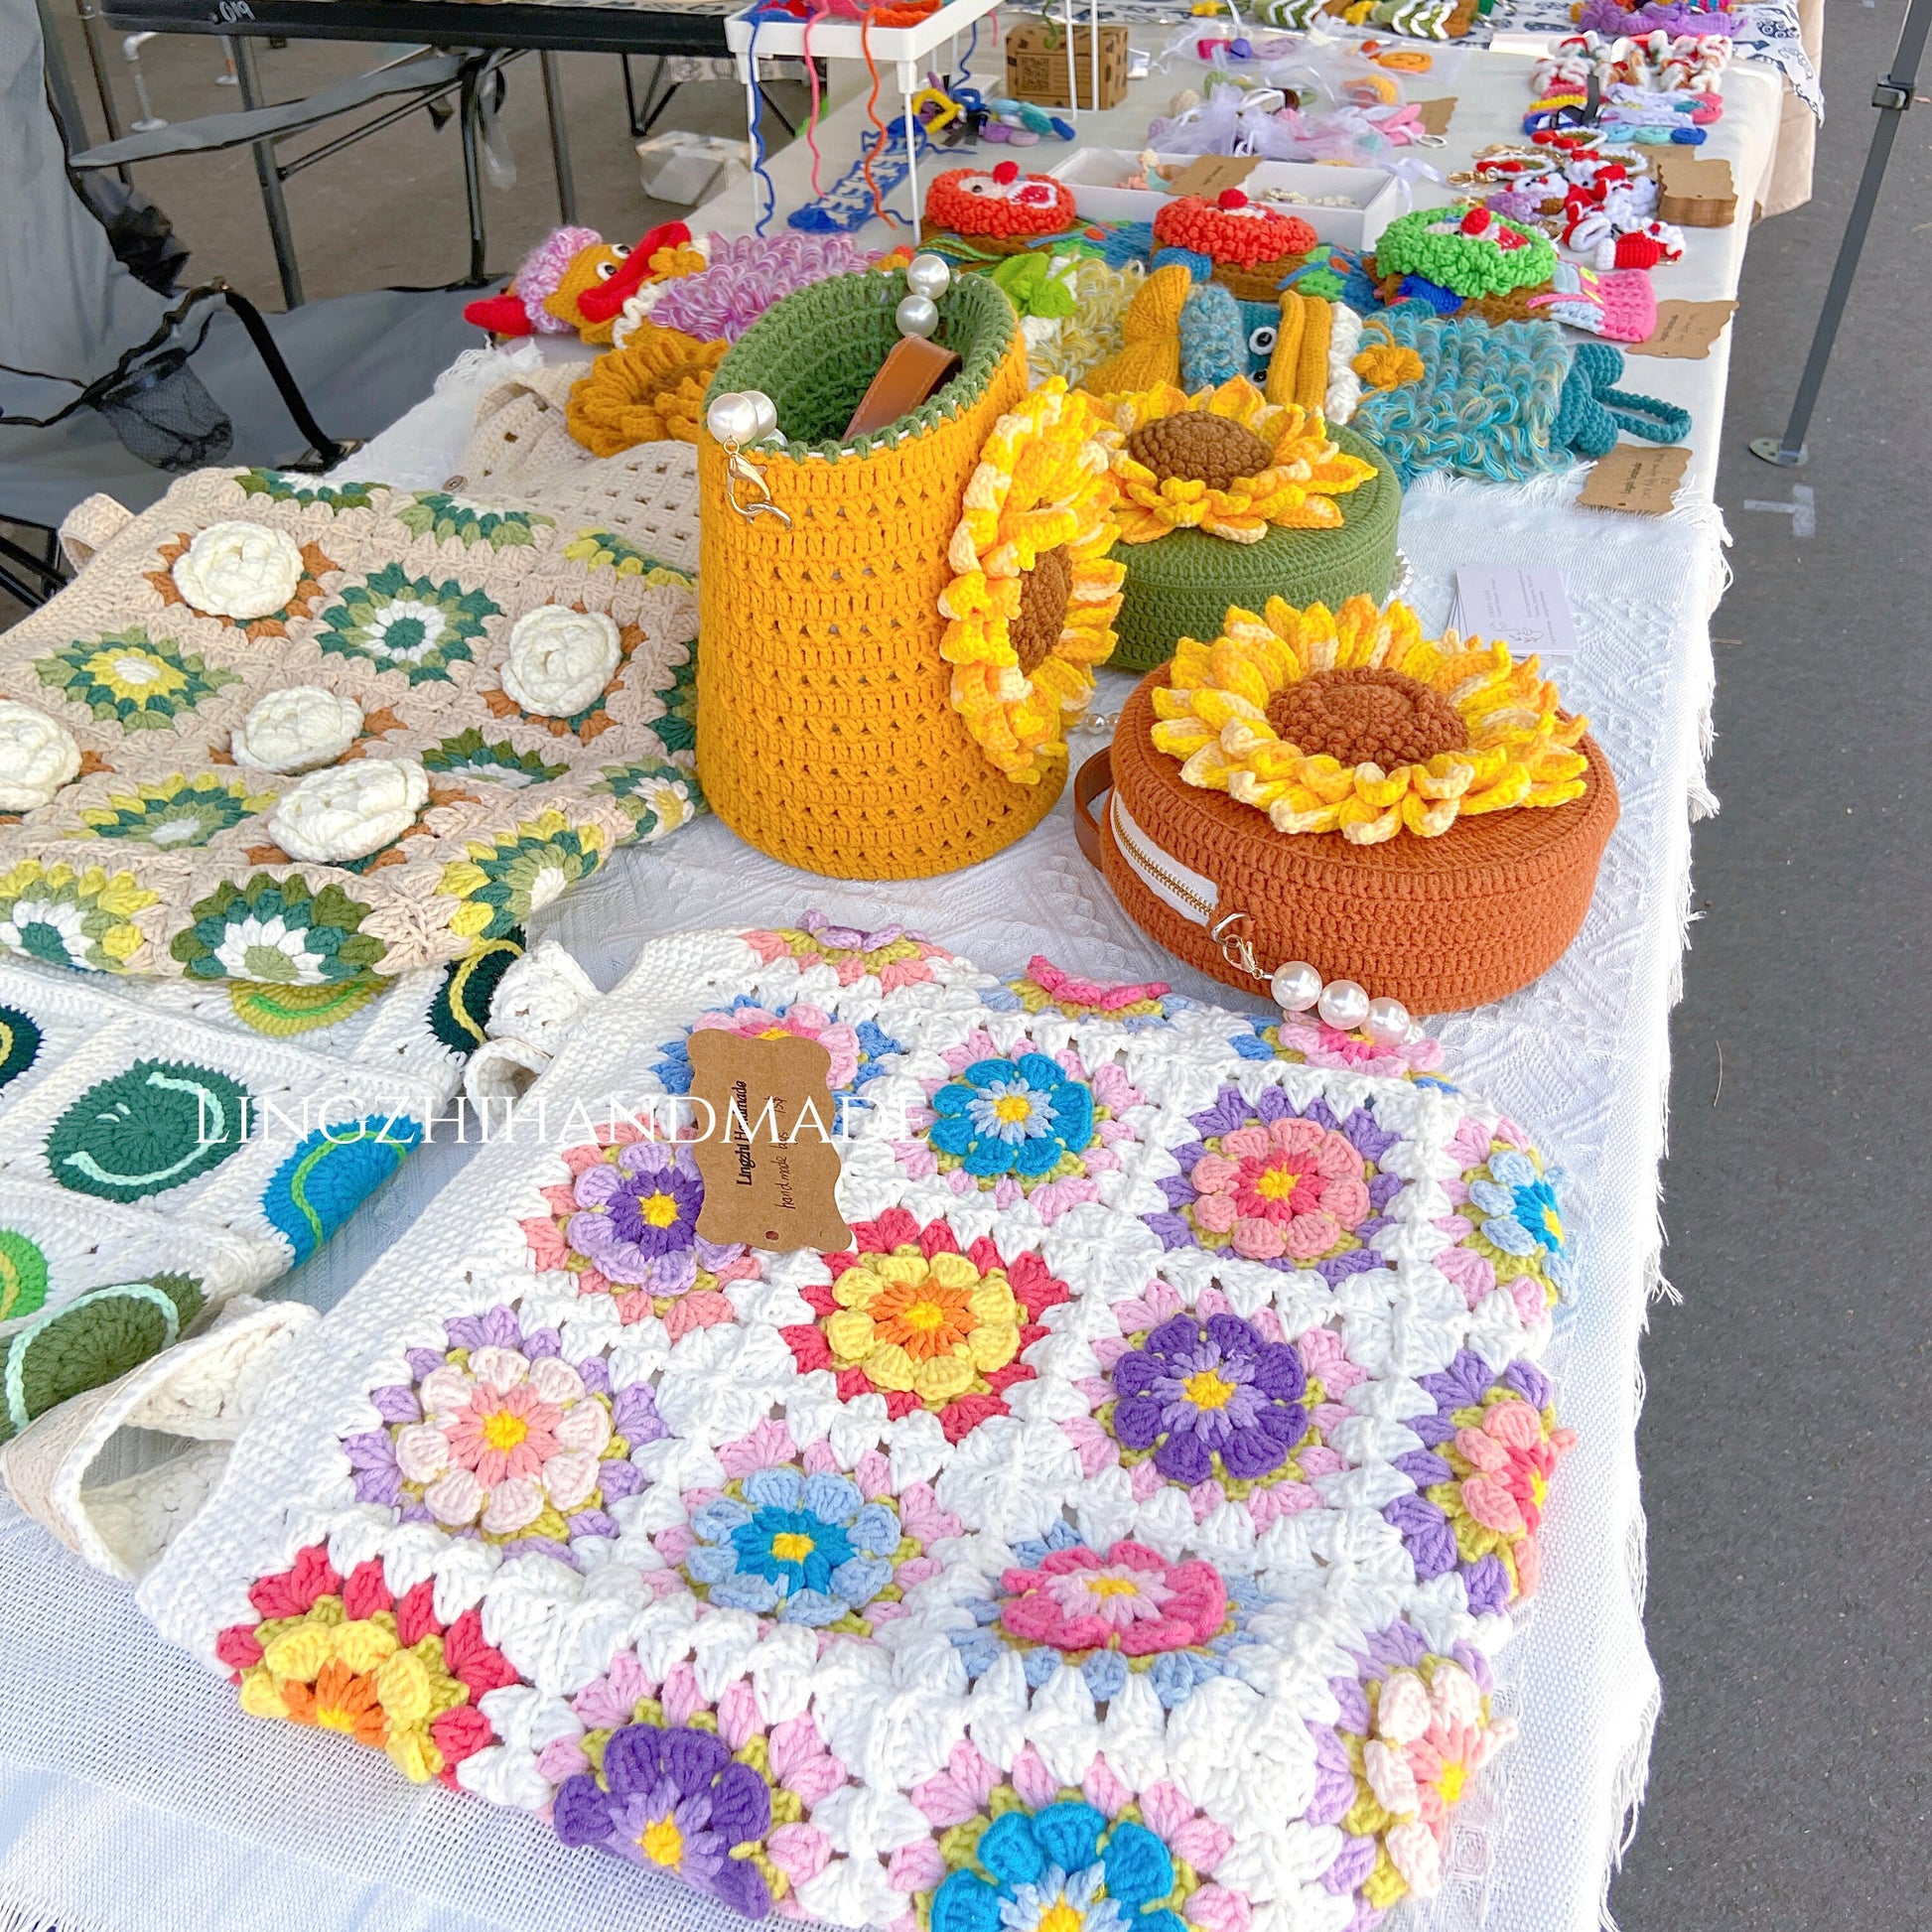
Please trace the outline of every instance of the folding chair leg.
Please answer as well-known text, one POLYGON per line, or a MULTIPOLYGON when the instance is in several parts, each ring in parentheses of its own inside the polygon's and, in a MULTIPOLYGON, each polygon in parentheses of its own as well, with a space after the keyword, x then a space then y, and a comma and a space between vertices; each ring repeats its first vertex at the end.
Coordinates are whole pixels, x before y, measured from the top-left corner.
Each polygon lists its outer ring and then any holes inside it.
POLYGON ((556 54, 544 50, 539 57, 545 94, 561 223, 567 226, 576 225, 575 186, 568 138, 565 103, 556 54))
POLYGON ((466 69, 460 99, 460 132, 470 234, 470 263, 466 286, 483 287, 488 279, 485 270, 486 242, 479 151, 481 106, 479 76, 483 69, 481 62, 466 69))
MULTIPOLYGON (((289 217, 273 140, 265 138, 252 144, 259 185, 273 244, 286 310, 303 307, 305 300, 289 217)), ((223 37, 223 44, 234 65, 242 109, 251 110, 262 104, 253 49, 247 37, 223 37)))

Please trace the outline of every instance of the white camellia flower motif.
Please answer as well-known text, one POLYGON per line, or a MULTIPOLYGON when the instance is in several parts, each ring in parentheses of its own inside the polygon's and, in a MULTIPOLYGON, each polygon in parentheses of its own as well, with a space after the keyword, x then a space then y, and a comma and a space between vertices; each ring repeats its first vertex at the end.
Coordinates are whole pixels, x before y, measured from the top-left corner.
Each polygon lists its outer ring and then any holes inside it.
POLYGON ((312 861, 342 861, 363 857, 389 844, 409 828, 428 795, 428 779, 421 763, 411 760, 368 759, 310 773, 282 797, 269 819, 269 829, 277 844, 293 858, 312 861))
POLYGON ((231 734, 230 751, 237 764, 280 773, 293 773, 335 761, 346 751, 362 730, 363 713, 354 700, 310 684, 272 690, 254 706, 244 723, 231 734))
POLYGON ((502 679, 503 690, 525 710, 537 715, 569 717, 588 708, 605 689, 621 659, 621 638, 618 624, 604 612, 583 613, 561 605, 546 605, 524 615, 513 624, 502 679))
POLYGON ((73 738, 61 724, 33 707, 15 701, 0 701, 0 811, 24 812, 48 803, 77 772, 80 753, 73 738))
POLYGON ((299 546, 287 533, 251 522, 226 520, 201 530, 172 568, 172 577, 183 598, 198 612, 247 621, 283 611, 292 600, 306 569, 299 546))

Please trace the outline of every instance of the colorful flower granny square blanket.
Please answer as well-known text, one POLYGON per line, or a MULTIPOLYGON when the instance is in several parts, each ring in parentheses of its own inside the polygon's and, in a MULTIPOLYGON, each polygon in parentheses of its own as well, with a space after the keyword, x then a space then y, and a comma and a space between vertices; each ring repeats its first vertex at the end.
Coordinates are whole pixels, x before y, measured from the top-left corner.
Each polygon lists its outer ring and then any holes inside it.
POLYGON ((207 979, 328 981, 441 964, 504 933, 607 862, 618 845, 663 836, 694 814, 695 583, 607 530, 578 527, 538 508, 255 470, 189 475, 139 517, 98 496, 76 508, 62 538, 90 557, 72 585, 0 637, 0 948, 94 971, 207 979))
POLYGON ((537 1816, 568 1846, 681 1879, 742 1912, 931 1932, 1353 1932, 1443 1882, 1456 1811, 1515 1733, 1490 1670, 1538 1577, 1538 1528, 1569 1437, 1538 1362, 1569 1273, 1555 1173, 1518 1126, 1444 1076, 1434 1041, 1393 1049, 1309 1022, 1275 1023, 1143 987, 1076 982, 1041 960, 1005 983, 909 933, 841 930, 813 917, 798 928, 666 937, 585 1016, 517 1112, 532 1131, 483 1148, 400 1245, 289 1353, 213 1499, 141 1587, 161 1631, 230 1678, 244 1712, 384 1751, 401 1774, 537 1816), (825 1050, 849 1248, 771 1252, 707 1239, 691 1086, 704 1033, 814 1040, 825 1050))

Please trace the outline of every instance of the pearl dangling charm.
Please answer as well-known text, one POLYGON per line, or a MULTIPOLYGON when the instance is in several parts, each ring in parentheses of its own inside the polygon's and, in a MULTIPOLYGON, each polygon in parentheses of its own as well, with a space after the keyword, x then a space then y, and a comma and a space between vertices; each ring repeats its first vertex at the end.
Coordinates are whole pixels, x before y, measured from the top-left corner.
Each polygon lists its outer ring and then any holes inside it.
POLYGON ((1344 979, 1330 983, 1322 991, 1316 1004, 1320 1019, 1338 1032, 1350 1032, 1360 1026, 1367 1016, 1371 1002, 1366 990, 1353 981, 1344 979))
POLYGON ((1319 972, 1311 964, 1301 961, 1289 961, 1277 969, 1270 982, 1271 996, 1286 1013, 1300 1013, 1313 1007, 1321 997, 1323 984, 1319 972))
POLYGON ((948 263, 936 253, 922 252, 912 257, 904 272, 906 287, 911 294, 935 302, 949 291, 952 281, 952 271, 948 263))
MULTIPOLYGON (((708 408, 706 422, 711 435, 721 444, 742 447, 758 441, 761 416, 759 403, 770 408, 769 399, 747 392, 726 392, 715 398, 708 408)), ((772 415, 772 424, 775 428, 775 410, 772 415)))
POLYGON ((1369 1000, 1362 1029, 1376 1044, 1391 1045, 1403 1043, 1408 1036, 1411 1021, 1407 1008, 1399 1001, 1389 997, 1369 1000))
POLYGON ((909 294, 898 303, 896 312, 896 322, 902 336, 922 338, 930 338, 938 327, 939 313, 936 304, 929 298, 920 294, 909 294))

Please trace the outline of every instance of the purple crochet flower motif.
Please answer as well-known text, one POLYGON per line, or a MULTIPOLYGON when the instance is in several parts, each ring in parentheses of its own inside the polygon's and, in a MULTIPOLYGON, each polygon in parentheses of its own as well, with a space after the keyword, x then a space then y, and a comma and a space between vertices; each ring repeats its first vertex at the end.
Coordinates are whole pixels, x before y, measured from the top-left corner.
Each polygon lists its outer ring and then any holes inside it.
POLYGON ((649 312, 651 323, 685 332, 700 342, 735 341, 783 296, 828 277, 862 270, 877 256, 859 248, 845 232, 819 235, 793 232, 776 238, 709 236, 709 268, 662 284, 649 312))
POLYGON ((733 1849, 761 1840, 771 1825, 770 1788, 752 1766, 734 1761, 716 1734, 690 1727, 633 1723, 614 1731, 605 1747, 602 1784, 592 1773, 573 1774, 559 1787, 553 1811, 554 1829, 567 1846, 595 1846, 624 1860, 673 1874, 754 1920, 769 1914, 773 1904, 761 1874, 750 1860, 731 1858, 733 1849))
POLYGON ((1169 1480, 1192 1486, 1211 1478, 1216 1455, 1228 1477, 1256 1481, 1281 1468, 1307 1430, 1306 1373, 1292 1345, 1268 1341, 1253 1324, 1234 1314, 1217 1313, 1203 1321, 1189 1314, 1175 1315, 1150 1331, 1140 1345, 1116 1359, 1110 1376, 1116 1397, 1111 1428, 1116 1441, 1128 1450, 1152 1449, 1155 1469, 1169 1480))
MULTIPOLYGON (((1196 1171, 1207 1160, 1202 1178, 1217 1165, 1225 1172, 1223 1137, 1298 1119, 1340 1139, 1329 1145, 1346 1157, 1343 1141, 1359 1157, 1366 1174, 1367 1214, 1335 1223, 1359 1244, 1311 1262, 1290 1253, 1248 1256, 1283 1272, 1311 1269, 1333 1286, 1350 1276, 1383 1266, 1373 1238, 1391 1223, 1386 1210, 1405 1184, 1399 1176, 1377 1172, 1377 1164, 1401 1137, 1377 1123, 1371 1106, 1358 1107, 1342 1120, 1320 1098, 1298 1110, 1283 1089, 1270 1085, 1251 1103, 1234 1084, 1222 1087, 1213 1106, 1189 1118, 1197 1139, 1172 1150, 1180 1173, 1160 1181, 1169 1209, 1141 1217, 1169 1250, 1195 1247, 1215 1253, 1228 1251, 1217 1242, 1202 1239, 1202 1230, 1214 1213, 1198 1211, 1204 1190, 1193 1181, 1196 1171)), ((1361 1200, 1357 1193, 1344 1209, 1344 1216, 1357 1216, 1361 1200)), ((1232 1252, 1242 1253, 1242 1242, 1235 1241, 1232 1252)))
POLYGON ((572 1192, 578 1211, 570 1216, 566 1229, 567 1241, 610 1280, 674 1296, 693 1287, 701 1259, 713 1266, 714 1244, 699 1241, 695 1227, 704 1197, 703 1185, 690 1144, 641 1140, 625 1146, 615 1161, 591 1165, 576 1176, 572 1192))
MULTIPOLYGON (((429 1382, 433 1376, 465 1373, 455 1355, 472 1362, 484 1350, 512 1351, 534 1375, 545 1361, 561 1361, 561 1340, 555 1328, 522 1329, 516 1310, 502 1305, 480 1314, 453 1317, 446 1321, 447 1349, 417 1348, 405 1351, 412 1382, 379 1386, 368 1395, 384 1427, 341 1438, 358 1500, 397 1510, 400 1521, 433 1523, 440 1520, 424 1498, 425 1483, 411 1480, 398 1459, 397 1441, 408 1429, 431 1421, 439 1399, 449 1400, 450 1391, 429 1382)), ((640 1491, 648 1480, 632 1460, 609 1453, 596 1461, 595 1485, 586 1501, 564 1515, 570 1542, 537 1533, 496 1538, 505 1557, 541 1552, 581 1568, 570 1544, 583 1537, 616 1538, 622 1532, 608 1506, 640 1491)), ((656 1412, 651 1387, 643 1382, 613 1390, 607 1361, 595 1356, 570 1366, 581 1384, 581 1401, 601 1397, 609 1406, 609 1431, 599 1424, 593 1437, 621 1436, 631 1450, 670 1433, 656 1412)), ((479 1529, 465 1526, 452 1533, 476 1539, 479 1529)), ((569 1392, 569 1373, 561 1381, 569 1392)))

